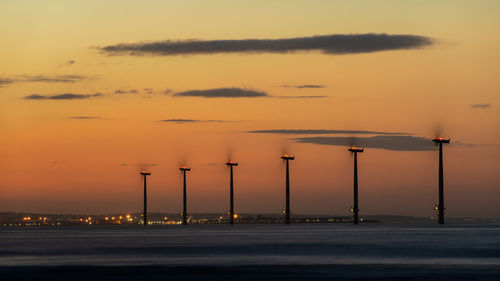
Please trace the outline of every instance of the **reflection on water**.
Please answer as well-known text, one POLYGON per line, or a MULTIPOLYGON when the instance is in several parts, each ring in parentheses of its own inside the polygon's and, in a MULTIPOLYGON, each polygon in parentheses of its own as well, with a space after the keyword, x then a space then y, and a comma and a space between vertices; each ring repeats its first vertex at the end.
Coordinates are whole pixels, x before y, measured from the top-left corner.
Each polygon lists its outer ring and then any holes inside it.
MULTIPOLYGON (((349 266, 385 268, 386 275, 400 267, 419 268, 420 271, 438 266, 442 268, 455 266, 472 273, 476 269, 483 273, 495 274, 495 268, 500 268, 500 225, 395 225, 372 224, 354 226, 350 225, 286 225, 199 225, 154 227, 124 226, 100 226, 43 228, 0 228, 0 267, 11 272, 21 267, 38 268, 61 266, 105 266, 110 267, 143 266, 161 266, 176 271, 186 267, 229 267, 238 268, 261 267, 265 266, 271 271, 292 265, 296 268, 311 268, 337 274, 349 266)), ((375 270, 377 276, 383 272, 375 270)))

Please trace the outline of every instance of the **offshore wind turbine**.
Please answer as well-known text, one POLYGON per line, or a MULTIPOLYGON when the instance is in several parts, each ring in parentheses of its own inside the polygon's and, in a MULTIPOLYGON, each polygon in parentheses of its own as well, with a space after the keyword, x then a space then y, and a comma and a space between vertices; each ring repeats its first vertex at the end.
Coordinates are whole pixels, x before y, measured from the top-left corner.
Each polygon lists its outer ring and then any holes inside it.
POLYGON ((185 225, 187 224, 187 205, 186 178, 186 172, 191 170, 190 168, 183 166, 178 169, 182 172, 183 176, 183 205, 182 220, 182 224, 185 225))
POLYGON ((139 173, 143 176, 144 182, 144 189, 143 208, 143 225, 146 226, 147 226, 148 221, 147 220, 147 176, 151 176, 151 172, 142 171, 139 173))
POLYGON ((281 156, 281 159, 285 160, 286 164, 286 177, 285 194, 286 198, 285 215, 285 224, 290 224, 290 190, 289 171, 289 161, 295 159, 295 156, 292 156, 285 154, 281 156))
POLYGON ((238 163, 233 161, 227 161, 229 162, 225 163, 230 169, 230 204, 229 217, 229 221, 230 225, 233 225, 234 223, 234 216, 235 218, 234 209, 234 193, 233 188, 234 190, 233 179, 233 167, 238 166, 238 163))
POLYGON ((351 152, 354 154, 354 176, 353 180, 354 198, 354 204, 351 210, 353 213, 353 222, 354 224, 358 224, 359 220, 359 216, 358 195, 358 181, 357 160, 357 153, 361 153, 365 150, 362 148, 360 148, 352 146, 352 147, 347 150, 351 152))
POLYGON ((438 223, 440 224, 444 224, 444 209, 445 211, 444 202, 444 185, 443 164, 443 143, 450 143, 450 139, 445 139, 441 137, 437 137, 432 140, 434 142, 439 145, 439 169, 438 167, 439 178, 438 182, 439 188, 438 192, 439 194, 439 202, 435 209, 438 210, 438 223))

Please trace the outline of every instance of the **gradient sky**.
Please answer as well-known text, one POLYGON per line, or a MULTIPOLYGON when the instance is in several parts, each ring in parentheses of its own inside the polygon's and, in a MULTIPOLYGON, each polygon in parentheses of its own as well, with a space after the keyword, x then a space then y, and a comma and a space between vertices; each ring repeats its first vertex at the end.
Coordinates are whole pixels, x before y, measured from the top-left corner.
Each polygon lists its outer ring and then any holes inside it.
POLYGON ((184 163, 192 168, 189 179, 189 212, 225 212, 228 208, 228 169, 222 164, 230 158, 241 163, 235 170, 235 212, 279 213, 284 206, 284 167, 279 154, 293 153, 291 193, 293 213, 347 215, 352 204, 352 157, 347 150, 349 144, 365 145, 367 150, 359 158, 360 214, 399 214, 431 217, 437 202, 437 151, 429 140, 438 135, 452 138, 452 144, 445 147, 445 203, 448 215, 456 217, 500 217, 500 41, 500 1, 115 1, 1 1, 0 6, 0 24, 2 31, 0 56, 0 211, 91 212, 139 211, 141 207, 141 182, 138 173, 142 168, 150 170, 150 211, 181 212, 181 179, 178 167, 184 163), (343 53, 312 47, 320 36, 361 34, 360 41, 343 43, 343 53), (292 37, 306 49, 290 52, 289 44, 292 37), (408 46, 379 51, 372 48, 393 46, 389 39, 408 46), (235 52, 235 43, 250 51, 235 52), (260 43, 276 51, 258 49, 260 43), (191 48, 194 53, 174 53, 191 48), (150 42, 164 42, 152 49, 150 42), (271 39, 256 43, 247 39, 271 39), (382 40, 375 45, 373 36, 382 40))

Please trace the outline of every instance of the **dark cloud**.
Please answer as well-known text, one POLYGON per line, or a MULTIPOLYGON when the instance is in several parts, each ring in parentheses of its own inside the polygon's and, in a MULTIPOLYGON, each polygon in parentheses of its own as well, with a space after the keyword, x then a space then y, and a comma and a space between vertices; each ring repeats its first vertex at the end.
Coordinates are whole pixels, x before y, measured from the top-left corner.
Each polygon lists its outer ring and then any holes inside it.
POLYGON ((15 82, 16 81, 9 78, 0 78, 0 87, 3 87, 1 86, 11 84, 15 82))
POLYGON ((38 82, 59 83, 74 83, 88 78, 84 76, 76 75, 54 75, 50 76, 42 75, 31 76, 27 75, 21 75, 19 80, 16 81, 21 82, 38 82))
POLYGON ((248 133, 265 133, 270 134, 301 135, 308 135, 315 134, 313 135, 330 134, 366 134, 387 135, 407 135, 407 133, 393 132, 370 131, 360 130, 335 130, 313 129, 297 129, 293 130, 279 129, 273 129, 271 130, 258 130, 248 131, 248 133))
POLYGON ((277 98, 294 99, 310 99, 321 98, 325 98, 329 96, 319 95, 315 95, 313 96, 276 96, 277 98))
POLYGON ((166 90, 162 91, 162 94, 168 95, 172 93, 173 91, 170 89, 165 89, 166 90))
POLYGON ((49 95, 51 96, 34 94, 27 96, 25 96, 24 99, 33 100, 67 100, 82 99, 86 99, 94 97, 98 97, 103 96, 101 93, 89 94, 81 94, 63 93, 65 94, 49 95))
POLYGON ((33 95, 25 96, 24 99, 31 99, 36 100, 43 99, 47 99, 47 96, 44 96, 36 94, 31 94, 33 95))
POLYGON ((89 79, 88 77, 79 75, 33 75, 35 76, 29 75, 20 75, 15 77, 7 78, 0 78, 0 87, 3 85, 18 83, 31 83, 35 82, 56 83, 75 83, 84 80, 89 79))
POLYGON ((307 85, 282 85, 282 87, 289 88, 295 88, 299 89, 310 88, 314 89, 321 88, 325 88, 325 86, 323 85, 305 84, 307 85))
POLYGON ((179 123, 189 123, 206 122, 227 122, 223 120, 205 120, 187 119, 165 119, 163 120, 159 120, 162 122, 179 123))
POLYGON ((127 166, 127 163, 121 163, 120 166, 125 167, 123 166, 127 166))
POLYGON ((374 148, 398 151, 421 151, 434 150, 435 146, 431 139, 427 139, 422 137, 406 136, 377 136, 360 138, 356 137, 307 137, 292 139, 300 143, 307 143, 324 145, 343 146, 347 147, 352 145, 367 148, 374 148))
POLYGON ((474 104, 469 107, 474 108, 486 109, 491 107, 491 104, 474 104))
POLYGON ((74 60, 70 60, 66 62, 66 65, 72 65, 76 63, 76 61, 74 60))
POLYGON ((101 117, 99 116, 70 116, 72 117, 68 117, 68 119, 78 119, 82 120, 91 119, 101 119, 101 117))
POLYGON ((196 90, 191 90, 182 92, 178 92, 173 95, 179 97, 194 97, 215 98, 245 98, 266 97, 270 96, 264 92, 247 89, 237 88, 216 88, 218 89, 196 90))
MULTIPOLYGON (((118 89, 114 91, 114 94, 120 95, 125 94, 137 94, 141 91, 136 89, 126 90, 118 89)), ((144 94, 153 94, 154 92, 152 88, 145 88, 142 90, 144 94)))
POLYGON ((370 33, 368 34, 342 34, 292 38, 274 39, 255 39, 233 40, 211 40, 207 41, 199 40, 185 40, 175 41, 171 40, 151 42, 129 43, 124 43, 98 48, 101 52, 112 55, 133 55, 137 56, 148 55, 166 56, 175 55, 213 54, 222 53, 288 53, 300 51, 319 51, 325 54, 341 54, 364 53, 392 50, 413 49, 429 46, 434 44, 434 40, 428 37, 413 35, 399 35, 377 34, 370 33))

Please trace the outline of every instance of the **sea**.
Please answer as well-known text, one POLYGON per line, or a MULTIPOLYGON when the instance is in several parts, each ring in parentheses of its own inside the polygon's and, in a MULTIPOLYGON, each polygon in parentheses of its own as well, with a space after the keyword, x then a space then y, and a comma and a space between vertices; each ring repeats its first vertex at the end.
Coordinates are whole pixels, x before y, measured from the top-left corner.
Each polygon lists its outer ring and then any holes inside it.
POLYGON ((356 225, 344 224, 318 224, 281 225, 277 224, 215 225, 122 226, 114 225, 103 226, 15 227, 0 227, 0 280, 69 280, 302 280, 495 280, 500 281, 500 224, 452 224, 448 225, 420 224, 397 224, 369 223, 356 225))

